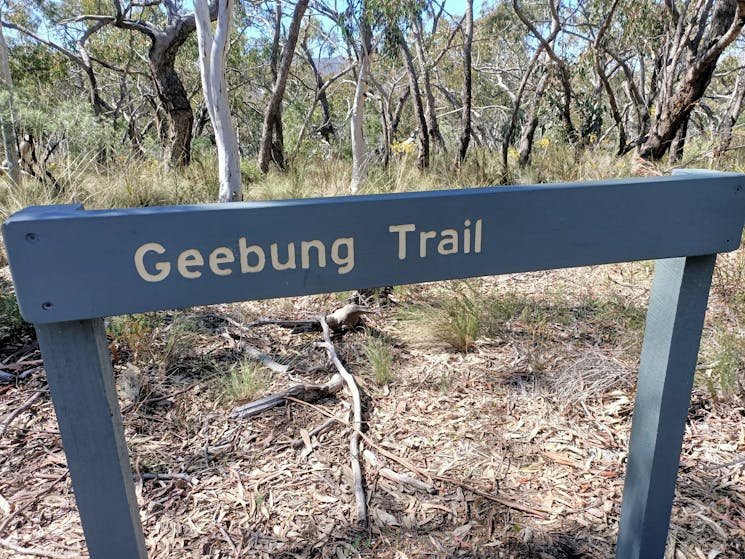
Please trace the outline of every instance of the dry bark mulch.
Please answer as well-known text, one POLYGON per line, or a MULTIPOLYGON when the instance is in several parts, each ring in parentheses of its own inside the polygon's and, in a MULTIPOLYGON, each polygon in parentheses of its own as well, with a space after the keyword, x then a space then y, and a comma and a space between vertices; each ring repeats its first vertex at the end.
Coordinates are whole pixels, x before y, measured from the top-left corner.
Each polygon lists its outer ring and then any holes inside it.
MULTIPOLYGON (((308 318, 327 312, 340 302, 330 295, 192 310, 200 325, 179 348, 165 341, 175 320, 172 314, 156 330, 153 356, 133 355, 132 348, 112 346, 142 522, 150 558, 307 557, 330 558, 375 557, 397 559, 426 557, 517 558, 612 558, 617 531, 641 332, 619 332, 612 316, 592 315, 585 322, 514 316, 501 329, 479 338, 467 353, 412 338, 409 325, 395 319, 395 307, 366 318, 367 326, 383 334, 394 347, 393 379, 383 387, 375 385, 357 333, 349 333, 334 344, 364 393, 365 448, 374 452, 380 464, 364 463, 369 522, 363 531, 356 525, 346 421, 350 406, 345 392, 315 404, 293 402, 248 420, 229 416, 234 405, 221 395, 221 380, 230 364, 243 358, 242 343, 290 363, 308 381, 324 383, 332 373, 323 351, 311 347, 321 338, 315 333, 292 334, 275 326, 239 332, 219 316, 246 321, 260 316, 308 318), (433 492, 395 482, 382 475, 383 467, 433 485, 433 492), (307 433, 331 416, 342 420, 315 437, 307 433)), ((0 367, 19 375, 18 381, 0 387, 0 481, 0 557, 87 557, 83 537, 39 353, 30 337, 0 349, 0 367), (28 549, 26 556, 8 546, 28 549)), ((683 450, 666 556, 676 559, 743 558, 745 552, 745 404, 736 393, 720 399, 699 383, 694 392, 683 450)), ((489 278, 479 288, 506 291, 571 310, 611 292, 631 306, 645 307, 652 270, 643 263, 489 278)), ((732 320, 714 293, 705 336, 713 335, 713 320, 732 320)), ((270 393, 297 383, 299 374, 272 374, 270 393)), ((436 286, 420 286, 406 290, 399 299, 426 300, 436 286)))

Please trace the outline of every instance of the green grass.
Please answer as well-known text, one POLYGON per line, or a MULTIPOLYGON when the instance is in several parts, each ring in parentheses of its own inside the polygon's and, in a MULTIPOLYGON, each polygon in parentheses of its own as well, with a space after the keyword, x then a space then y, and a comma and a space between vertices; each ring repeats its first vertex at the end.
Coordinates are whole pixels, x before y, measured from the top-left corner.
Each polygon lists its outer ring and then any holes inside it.
POLYGON ((0 344, 10 340, 15 339, 25 334, 34 332, 32 325, 24 321, 20 313, 17 298, 10 288, 10 284, 0 281, 0 344))
POLYGON ((141 365, 145 365, 157 359, 160 354, 160 345, 156 333, 156 329, 163 324, 163 315, 159 313, 147 313, 112 317, 108 325, 108 330, 115 344, 119 345, 119 350, 127 354, 130 360, 141 365))
POLYGON ((372 373, 373 379, 378 386, 383 386, 389 383, 393 378, 393 372, 392 368, 393 360, 393 349, 387 341, 379 337, 374 336, 368 333, 365 337, 362 343, 362 350, 367 359, 369 368, 372 373))
POLYGON ((738 393, 745 398, 745 337, 732 332, 721 329, 716 332, 713 347, 709 348, 708 357, 713 360, 713 366, 705 371, 699 376, 703 381, 712 396, 715 400, 726 398, 738 393))
POLYGON ((221 392, 222 400, 230 404, 239 404, 251 401, 255 399, 269 388, 271 382, 268 373, 263 369, 261 365, 251 361, 241 361, 234 365, 222 380, 221 385, 221 392))
POLYGON ((478 282, 455 281, 442 283, 442 289, 435 291, 428 302, 407 305, 397 311, 396 318, 402 323, 404 335, 418 342, 436 342, 445 343, 457 351, 466 352, 471 349, 482 330, 484 308, 486 307, 486 301, 480 290, 474 287, 478 282))

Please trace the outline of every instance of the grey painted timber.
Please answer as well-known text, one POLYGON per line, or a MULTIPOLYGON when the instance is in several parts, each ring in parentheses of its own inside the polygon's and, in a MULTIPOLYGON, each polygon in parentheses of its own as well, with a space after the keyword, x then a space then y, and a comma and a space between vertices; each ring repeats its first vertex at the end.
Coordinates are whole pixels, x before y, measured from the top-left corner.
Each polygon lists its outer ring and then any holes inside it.
POLYGON ((564 185, 493 188, 381 196, 100 211, 86 211, 80 206, 32 207, 13 215, 2 227, 22 315, 36 327, 89 551, 92 559, 143 559, 147 557, 102 318, 112 315, 281 296, 644 259, 657 259, 643 346, 616 555, 618 559, 663 559, 682 441, 715 256, 739 247, 745 215, 745 175, 702 172, 672 177, 564 185))
POLYGON ((147 558, 134 488, 132 471, 125 442, 121 415, 115 390, 111 359, 102 319, 35 325, 44 360, 44 366, 54 405, 57 419, 90 556, 97 559, 143 559, 147 558))
POLYGON ((664 554, 682 443, 689 406, 701 335, 716 255, 657 260, 648 312, 639 373, 624 491, 617 554, 618 559, 662 558, 664 554))
POLYGON ((673 177, 564 185, 489 188, 393 195, 98 211, 87 211, 75 206, 29 208, 12 216, 2 227, 22 313, 29 322, 45 323, 236 301, 604 263, 708 254, 732 250, 739 245, 745 209, 742 176, 724 174, 714 177, 673 177))

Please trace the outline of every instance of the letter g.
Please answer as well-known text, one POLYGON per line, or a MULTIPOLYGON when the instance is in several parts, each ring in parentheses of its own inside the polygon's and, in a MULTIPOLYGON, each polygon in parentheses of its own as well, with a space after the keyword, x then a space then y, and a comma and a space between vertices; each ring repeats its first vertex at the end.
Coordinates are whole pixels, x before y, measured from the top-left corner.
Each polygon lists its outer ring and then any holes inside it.
POLYGON ((152 282, 156 282, 164 280, 169 274, 171 269, 170 263, 166 262, 159 262, 155 263, 155 269, 159 272, 153 275, 145 268, 143 260, 146 252, 154 252, 158 254, 165 254, 165 248, 161 245, 157 243, 146 243, 138 248, 134 256, 135 266, 138 273, 145 281, 152 282))

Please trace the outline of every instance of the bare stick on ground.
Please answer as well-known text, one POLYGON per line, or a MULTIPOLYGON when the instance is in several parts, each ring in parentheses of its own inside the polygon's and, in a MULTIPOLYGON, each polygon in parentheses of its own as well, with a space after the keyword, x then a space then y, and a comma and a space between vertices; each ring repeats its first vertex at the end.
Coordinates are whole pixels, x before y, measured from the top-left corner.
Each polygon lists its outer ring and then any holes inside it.
POLYGON ((301 400, 305 402, 313 402, 334 394, 340 391, 343 386, 343 380, 341 374, 335 374, 330 380, 323 384, 319 384, 307 383, 295 385, 283 391, 234 408, 229 416, 234 417, 245 418, 255 416, 275 407, 283 405, 290 399, 301 400))
POLYGON ((373 452, 369 450, 364 450, 363 456, 373 468, 377 469, 380 476, 400 484, 409 486, 421 491, 431 494, 436 494, 437 490, 433 485, 419 480, 410 476, 396 472, 389 468, 381 467, 377 458, 373 452))
POLYGON ((356 500, 356 521, 358 526, 362 527, 367 525, 367 509, 360 462, 360 440, 362 421, 360 393, 354 378, 346 369, 339 358, 331 341, 331 332, 325 317, 319 319, 323 331, 324 341, 321 345, 325 348, 337 370, 346 384, 352 398, 353 410, 353 420, 352 425, 353 429, 350 439, 350 445, 351 463, 354 480, 354 489, 356 500))
POLYGON ((8 415, 0 424, 0 438, 2 438, 11 424, 22 412, 31 407, 31 406, 41 395, 47 391, 47 388, 37 391, 30 397, 19 407, 8 415))

